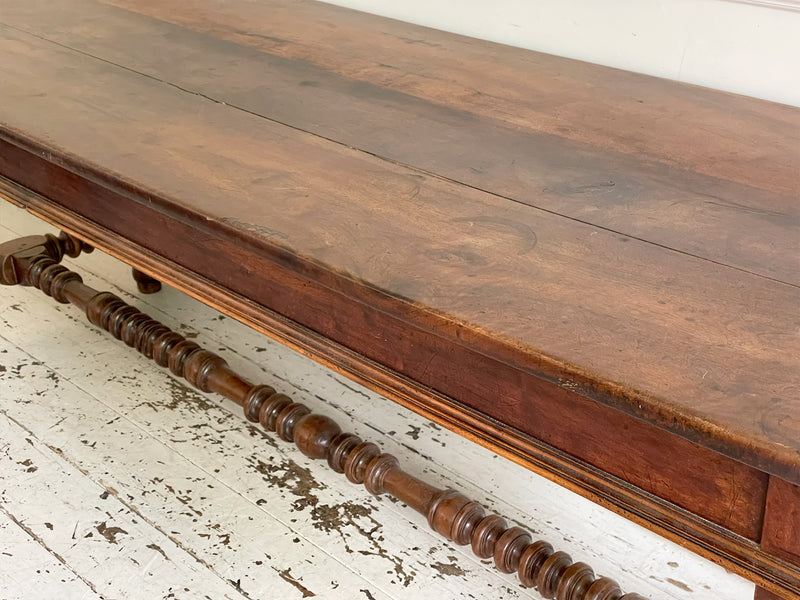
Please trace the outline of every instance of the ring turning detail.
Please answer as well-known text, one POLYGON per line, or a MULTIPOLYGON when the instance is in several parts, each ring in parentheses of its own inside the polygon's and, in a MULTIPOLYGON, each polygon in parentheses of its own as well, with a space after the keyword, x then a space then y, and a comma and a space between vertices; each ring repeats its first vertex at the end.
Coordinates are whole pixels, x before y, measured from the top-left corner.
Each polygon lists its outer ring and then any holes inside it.
POLYGON ((84 311, 89 321, 203 391, 218 393, 241 405, 247 419, 275 433, 284 441, 292 442, 308 457, 326 460, 330 468, 376 495, 388 492, 426 517, 431 528, 456 544, 470 546, 478 558, 492 559, 502 573, 517 573, 523 586, 536 588, 544 598, 562 600, 645 600, 637 593, 623 593, 615 580, 597 576, 588 564, 573 561, 566 552, 556 551, 547 541, 534 541, 529 532, 517 526, 509 527, 503 518, 495 514, 487 514, 484 508, 457 491, 436 488, 403 471, 393 455, 382 453, 377 445, 364 441, 354 434, 343 432, 337 423, 325 416, 312 413, 310 409, 269 386, 252 384, 235 373, 222 358, 202 348, 108 292, 99 292, 84 284, 80 275, 59 264, 64 255, 72 257, 92 250, 90 246, 66 233, 57 236, 30 236, 0 244, 0 283, 7 285, 17 284, 36 287, 59 302, 72 304, 84 311))

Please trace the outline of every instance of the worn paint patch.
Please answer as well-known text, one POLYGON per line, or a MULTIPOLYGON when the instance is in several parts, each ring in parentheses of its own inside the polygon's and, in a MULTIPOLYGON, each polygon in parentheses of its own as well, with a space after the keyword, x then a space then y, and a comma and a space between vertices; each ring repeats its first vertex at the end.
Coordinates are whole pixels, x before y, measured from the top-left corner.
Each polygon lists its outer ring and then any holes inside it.
POLYGON ((165 560, 170 560, 169 558, 161 547, 154 543, 152 543, 145 546, 159 553, 163 556, 165 560))
POLYGON ((671 578, 666 578, 666 581, 671 584, 680 589, 687 592, 691 592, 693 591, 689 586, 684 583, 680 581, 675 580, 671 578))
POLYGON ((285 490, 299 498, 293 504, 293 510, 301 511, 308 507, 315 506, 319 503, 319 498, 311 491, 324 489, 323 485, 316 480, 309 469, 301 466, 294 461, 287 458, 275 463, 267 463, 255 457, 251 457, 248 461, 253 469, 262 475, 264 479, 270 486, 285 490))
POLYGON ((462 576, 466 575, 466 571, 457 564, 457 558, 454 556, 448 556, 448 558, 451 562, 447 563, 437 562, 431 563, 429 566, 437 571, 440 575, 447 576, 462 576))
POLYGON ((406 567, 402 558, 396 554, 387 551, 381 543, 385 540, 381 534, 383 526, 372 514, 376 507, 366 503, 358 503, 351 501, 347 501, 337 504, 324 504, 315 506, 311 513, 311 517, 314 527, 327 533, 333 532, 338 533, 344 542, 346 552, 366 555, 378 556, 390 562, 397 577, 397 581, 405 587, 409 586, 413 581, 417 573, 413 570, 406 567), (360 539, 366 541, 369 549, 356 549, 354 541, 349 538, 352 531, 356 532, 360 539))
POLYGON ((281 571, 275 570, 281 578, 292 585, 301 592, 303 598, 312 597, 317 595, 311 591, 300 583, 296 578, 291 575, 291 570, 292 569, 288 568, 281 571))
POLYGON ((94 528, 110 543, 117 544, 117 536, 121 534, 127 534, 128 532, 123 529, 119 527, 114 526, 110 527, 107 526, 106 521, 99 524, 94 528))

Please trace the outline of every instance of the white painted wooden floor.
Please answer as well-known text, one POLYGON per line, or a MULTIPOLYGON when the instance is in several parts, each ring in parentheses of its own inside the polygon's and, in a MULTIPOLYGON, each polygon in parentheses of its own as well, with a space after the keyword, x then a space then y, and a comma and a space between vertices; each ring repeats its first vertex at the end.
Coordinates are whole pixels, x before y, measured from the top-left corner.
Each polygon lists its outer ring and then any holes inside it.
MULTIPOLYGON (((32 288, 5 287, 0 292, 0 599, 180 598, 281 599, 316 597, 328 599, 497 598, 539 598, 537 594, 429 531, 424 519, 397 501, 378 498, 245 421, 233 403, 192 391, 165 371, 87 323, 75 308, 59 304, 32 288)), ((751 600, 754 586, 683 549, 399 407, 169 288, 153 296, 138 297, 128 267, 98 252, 69 262, 91 286, 118 294, 162 322, 224 356, 233 367, 252 380, 272 385, 399 457, 405 469, 438 485, 455 487, 626 586, 651 598, 751 600)), ((52 229, 0 200, 0 240, 52 229)))

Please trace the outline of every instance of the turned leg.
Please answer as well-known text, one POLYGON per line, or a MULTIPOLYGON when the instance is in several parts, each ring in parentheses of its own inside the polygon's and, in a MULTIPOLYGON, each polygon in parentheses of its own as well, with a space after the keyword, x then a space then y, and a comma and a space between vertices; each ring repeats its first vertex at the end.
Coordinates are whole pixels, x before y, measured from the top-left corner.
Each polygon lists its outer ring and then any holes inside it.
POLYGON ((152 294, 161 290, 161 283, 157 280, 133 267, 132 272, 133 277, 136 282, 139 291, 144 294, 152 294))

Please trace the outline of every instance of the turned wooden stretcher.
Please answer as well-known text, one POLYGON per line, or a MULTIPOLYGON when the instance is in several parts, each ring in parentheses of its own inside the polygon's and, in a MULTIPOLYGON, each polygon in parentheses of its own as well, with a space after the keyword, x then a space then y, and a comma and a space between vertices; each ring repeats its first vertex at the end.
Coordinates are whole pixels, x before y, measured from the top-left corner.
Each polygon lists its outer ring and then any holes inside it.
MULTIPOLYGON (((0 14, 0 195, 74 235, 407 406, 757 582, 757 598, 797 597, 800 581, 800 109, 488 43, 311 2, 71 1, 52 3, 8 0, 0 14)), ((269 397, 193 348, 170 360, 167 333, 107 300, 95 300, 72 276, 19 277, 83 308, 101 326, 125 335, 128 320, 132 345, 155 356, 153 342, 162 335, 161 361, 199 383, 241 401, 254 421, 269 397)), ((302 447, 342 469, 356 444, 333 444, 334 427, 304 419, 302 447)), ((354 478, 381 492, 388 471, 400 490, 410 486, 372 447, 351 459, 354 478)), ((530 545, 484 520, 482 533, 500 565, 516 570, 530 545)), ((276 401, 270 427, 289 440, 303 413, 276 401)), ((575 568, 557 597, 585 600, 592 580, 575 568)), ((483 517, 451 502, 449 517, 474 534, 483 517)), ((431 515, 436 498, 421 488, 403 500, 431 515)), ((34 267, 23 246, 3 246, 18 271, 34 267)), ((81 244, 66 238, 42 251, 53 259, 81 244)), ((570 562, 549 561, 553 595, 570 562)), ((437 529, 468 543, 470 537, 450 521, 437 529)), ((620 598, 608 585, 590 598, 620 598)))

